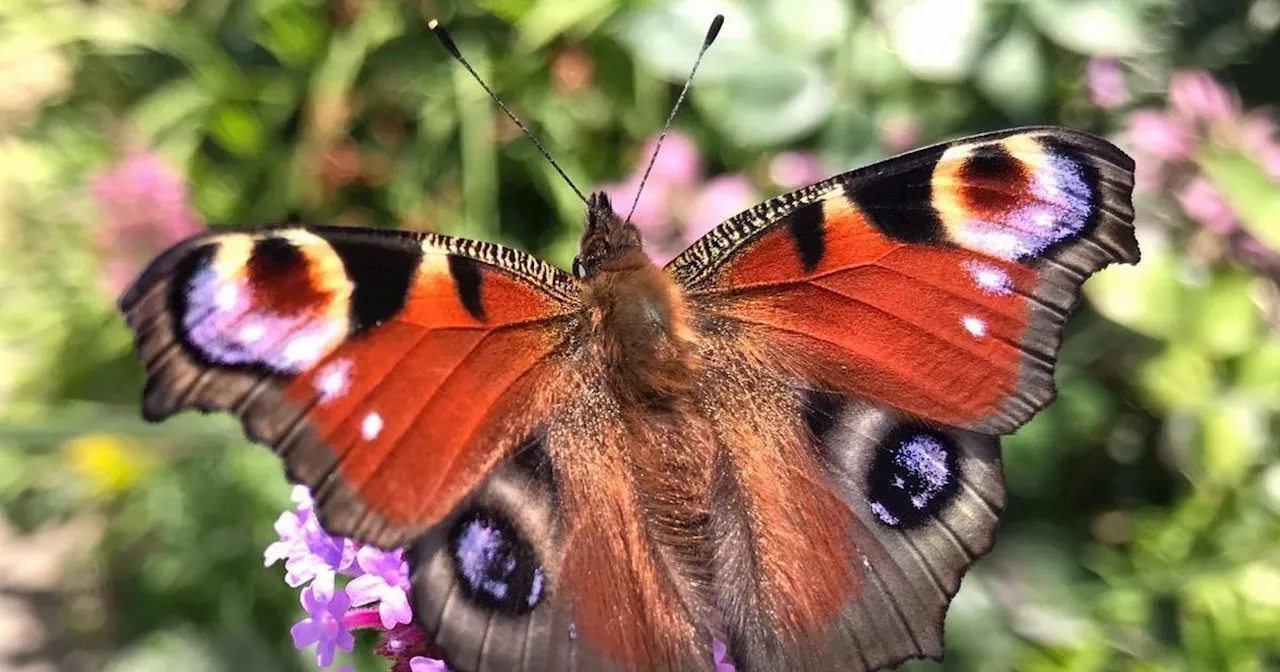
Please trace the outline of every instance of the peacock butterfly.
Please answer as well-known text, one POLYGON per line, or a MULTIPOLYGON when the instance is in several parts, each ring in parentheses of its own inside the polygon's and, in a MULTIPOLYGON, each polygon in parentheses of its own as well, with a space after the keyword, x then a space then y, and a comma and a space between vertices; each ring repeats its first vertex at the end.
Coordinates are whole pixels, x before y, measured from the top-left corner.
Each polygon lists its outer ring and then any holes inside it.
POLYGON ((187 408, 235 413, 251 439, 270 446, 283 458, 290 479, 308 485, 328 531, 384 548, 409 547, 415 616, 457 670, 711 670, 711 641, 718 635, 742 670, 866 670, 942 653, 942 619, 966 569, 990 547, 1005 499, 998 440, 1025 423, 1054 396, 1053 368, 1065 321, 1086 278, 1110 263, 1138 261, 1131 200, 1134 162, 1107 141, 1077 130, 1039 126, 991 133, 924 148, 781 195, 730 218, 661 269, 643 253, 639 233, 600 192, 587 197, 585 228, 572 276, 517 249, 430 233, 297 225, 205 233, 165 251, 119 301, 148 374, 142 413, 153 422, 187 408))

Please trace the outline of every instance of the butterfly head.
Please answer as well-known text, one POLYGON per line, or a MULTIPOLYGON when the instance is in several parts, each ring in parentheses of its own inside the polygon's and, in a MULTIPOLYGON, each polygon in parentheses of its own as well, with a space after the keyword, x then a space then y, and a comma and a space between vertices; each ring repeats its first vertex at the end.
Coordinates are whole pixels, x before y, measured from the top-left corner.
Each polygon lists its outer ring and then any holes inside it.
POLYGON ((636 226, 624 220, 614 211, 607 195, 602 192, 595 192, 588 198, 585 229, 573 267, 574 274, 581 278, 589 278, 631 253, 642 251, 640 232, 636 226))

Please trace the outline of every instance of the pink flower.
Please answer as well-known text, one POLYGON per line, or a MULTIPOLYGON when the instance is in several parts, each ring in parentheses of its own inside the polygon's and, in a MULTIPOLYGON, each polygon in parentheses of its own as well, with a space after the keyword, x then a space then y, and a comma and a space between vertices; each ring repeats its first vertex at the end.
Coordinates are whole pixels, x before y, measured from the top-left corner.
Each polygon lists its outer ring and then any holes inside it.
MULTIPOLYGON (((701 179, 703 172, 702 158, 698 147, 690 137, 679 131, 670 131, 662 143, 661 150, 656 158, 649 178, 650 185, 659 184, 666 186, 674 186, 691 184, 701 179)), ((640 162, 637 167, 637 174, 642 176, 645 166, 653 155, 657 141, 655 137, 646 142, 640 162)))
POLYGON ((171 245, 200 232, 201 226, 188 201, 188 192, 185 180, 156 154, 149 152, 136 152, 92 180, 91 192, 104 216, 104 224, 98 232, 97 247, 105 262, 104 283, 112 294, 120 294, 145 264, 158 252, 171 245))
POLYGON ((881 143, 887 151, 894 153, 902 152, 917 146, 921 139, 922 133, 920 121, 916 116, 908 114, 899 114, 882 120, 878 126, 878 135, 881 143))
POLYGON ((820 181, 829 175, 817 155, 808 152, 793 152, 781 152, 769 163, 769 178, 776 184, 786 189, 796 189, 820 181))
POLYGON ((1257 111, 1245 115, 1240 122, 1239 139, 1242 149, 1259 163, 1272 179, 1280 181, 1280 139, 1275 120, 1267 112, 1257 111))
POLYGON ((1197 176, 1178 192, 1176 196, 1179 203, 1186 214, 1213 232, 1220 234, 1229 234, 1237 228, 1238 222, 1235 213, 1215 185, 1203 176, 1197 176))
POLYGON ((1133 114, 1130 120, 1129 137, 1137 148, 1157 158, 1175 160, 1189 158, 1195 148, 1195 142, 1190 130, 1180 120, 1153 109, 1142 109, 1133 114))
POLYGON ((336 648, 349 652, 354 649, 354 638, 344 625, 343 617, 351 602, 344 593, 339 591, 324 599, 309 587, 303 590, 301 597, 302 604, 309 617, 295 624, 291 630, 294 646, 300 650, 315 645, 317 664, 321 667, 328 667, 332 664, 336 648))
POLYGON ((686 225, 682 233, 686 243, 692 243, 728 218, 750 207, 759 201, 755 188, 748 179, 740 175, 730 174, 714 178, 705 183, 695 199, 685 220, 686 225))
POLYGON ((282 559, 286 561, 286 582, 292 587, 298 587, 310 583, 316 593, 326 599, 334 592, 336 573, 348 572, 354 568, 356 553, 355 545, 349 540, 328 535, 321 527, 313 511, 313 502, 305 487, 295 486, 292 495, 298 512, 283 512, 276 522, 275 528, 281 539, 269 545, 264 553, 264 565, 269 566, 282 559))
POLYGON ((1173 75, 1169 84, 1169 96, 1170 106, 1176 115, 1188 121, 1198 121, 1221 122, 1236 117, 1239 113, 1239 103, 1232 92, 1215 79, 1209 72, 1201 70, 1179 71, 1173 75))
POLYGON ((410 669, 414 672, 450 672, 444 661, 422 656, 415 656, 410 661, 410 669))
POLYGON ((366 573, 356 577, 345 588, 353 606, 361 606, 378 602, 378 611, 383 628, 390 630, 400 624, 412 623, 412 612, 408 600, 409 580, 407 563, 403 559, 403 551, 385 552, 366 545, 357 552, 357 564, 366 573))
POLYGON ((1121 106, 1129 101, 1129 93, 1126 83, 1125 74, 1116 60, 1111 58, 1095 58, 1088 60, 1085 71, 1085 77, 1091 101, 1096 105, 1105 109, 1113 109, 1121 106))

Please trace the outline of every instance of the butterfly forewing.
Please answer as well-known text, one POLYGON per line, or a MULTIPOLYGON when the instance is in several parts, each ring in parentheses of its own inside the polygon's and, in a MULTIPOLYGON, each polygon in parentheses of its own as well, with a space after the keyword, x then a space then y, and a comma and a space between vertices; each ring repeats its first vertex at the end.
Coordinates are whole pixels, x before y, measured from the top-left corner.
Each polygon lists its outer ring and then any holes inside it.
POLYGON ((332 531, 389 547, 405 543, 449 512, 540 417, 539 396, 530 394, 530 384, 564 336, 564 317, 576 310, 574 283, 554 268, 512 250, 433 235, 334 228, 285 228, 209 233, 177 246, 154 262, 120 302, 149 373, 143 407, 148 418, 156 421, 185 408, 232 411, 241 417, 251 438, 275 447, 293 478, 313 488, 321 514, 332 531))

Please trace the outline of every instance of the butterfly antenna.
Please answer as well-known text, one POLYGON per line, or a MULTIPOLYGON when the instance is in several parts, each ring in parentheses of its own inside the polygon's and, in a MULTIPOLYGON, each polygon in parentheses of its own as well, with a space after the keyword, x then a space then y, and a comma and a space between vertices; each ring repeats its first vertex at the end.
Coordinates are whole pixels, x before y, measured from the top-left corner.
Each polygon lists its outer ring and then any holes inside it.
POLYGON ((453 58, 460 62, 490 97, 500 108, 521 130, 532 142, 579 198, 586 204, 587 199, 571 180, 560 166, 532 132, 501 100, 495 93, 483 80, 477 72, 462 55, 456 44, 442 25, 436 19, 431 19, 428 23, 428 27, 438 39, 453 58))
POLYGON ((705 37, 691 70, 659 136, 649 162, 643 175, 635 197, 626 219, 628 223, 636 208, 645 184, 655 163, 663 141, 669 130, 671 124, 687 94, 702 59, 705 53, 717 37, 724 22, 724 16, 717 14, 714 18, 705 37))

